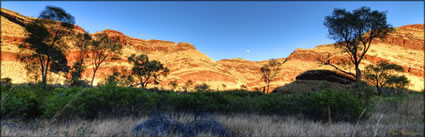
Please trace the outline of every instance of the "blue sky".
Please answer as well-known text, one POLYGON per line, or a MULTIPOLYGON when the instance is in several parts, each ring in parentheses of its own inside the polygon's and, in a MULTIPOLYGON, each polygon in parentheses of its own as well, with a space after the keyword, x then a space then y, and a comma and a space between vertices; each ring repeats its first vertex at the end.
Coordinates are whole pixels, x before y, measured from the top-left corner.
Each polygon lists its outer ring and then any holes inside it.
POLYGON ((120 2, 116 1, 112 2, 80 2, 76 1, 66 2, 51 1, 41 2, 6 2, 2 1, 0 6, 20 13, 23 15, 37 17, 46 5, 61 7, 74 16, 78 25, 91 33, 107 29, 117 30, 129 36, 142 39, 153 39, 192 43, 197 49, 216 60, 234 58, 242 58, 255 61, 285 57, 297 48, 312 48, 321 45, 335 42, 327 37, 328 32, 323 23, 325 16, 331 15, 334 8, 344 8, 348 10, 356 9, 362 6, 369 6, 372 10, 387 11, 387 18, 389 23, 396 27, 409 24, 424 24, 424 1, 410 2, 293 2, 212 2, 191 2, 187 1, 173 2, 120 2))

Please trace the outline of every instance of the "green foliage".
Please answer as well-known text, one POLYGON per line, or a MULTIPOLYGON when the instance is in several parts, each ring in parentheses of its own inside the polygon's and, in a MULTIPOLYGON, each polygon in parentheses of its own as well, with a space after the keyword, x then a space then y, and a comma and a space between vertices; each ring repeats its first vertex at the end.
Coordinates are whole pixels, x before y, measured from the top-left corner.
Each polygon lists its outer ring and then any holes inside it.
POLYGON ((44 109, 43 116, 45 118, 52 118, 56 113, 62 111, 62 110, 65 112, 62 112, 62 116, 67 117, 65 116, 70 116, 72 115, 70 110, 65 108, 64 110, 64 108, 66 104, 71 103, 70 101, 77 96, 79 92, 81 92, 86 88, 78 87, 73 87, 69 88, 58 88, 52 91, 52 95, 47 97, 44 101, 42 105, 43 111, 44 109))
POLYGON ((407 86, 409 82, 405 76, 398 76, 391 73, 398 72, 402 72, 403 70, 402 66, 381 61, 376 65, 368 65, 366 68, 365 72, 365 76, 367 80, 375 85, 378 91, 379 96, 382 92, 382 88, 387 85, 392 85, 395 87, 399 88, 403 88, 407 86))
POLYGON ((365 105, 362 101, 352 94, 351 93, 335 89, 325 89, 320 93, 313 96, 313 102, 315 102, 310 109, 311 113, 307 113, 309 114, 313 117, 320 119, 326 119, 328 116, 328 110, 327 108, 329 107, 331 111, 331 115, 333 120, 338 121, 344 120, 347 121, 355 121, 361 114, 365 106, 365 105), (315 114, 313 115, 310 114, 315 114))
POLYGON ((404 75, 400 76, 391 76, 391 77, 387 79, 387 83, 392 87, 394 92, 396 95, 399 94, 400 90, 402 90, 406 88, 410 82, 404 75))
POLYGON ((88 55, 89 45, 93 43, 93 41, 91 37, 88 33, 83 33, 85 34, 77 34, 76 38, 77 40, 76 44, 75 45, 79 50, 77 59, 74 63, 71 69, 71 76, 70 85, 73 86, 77 86, 82 84, 80 80, 82 72, 84 72, 86 68, 85 61, 85 59, 89 57, 88 55))
MULTIPOLYGON (((112 75, 107 76, 104 81, 105 84, 115 84, 119 86, 130 86, 134 81, 134 79, 132 75, 121 74, 120 72, 114 71, 112 75)), ((128 72, 125 70, 123 70, 123 72, 128 72)))
POLYGON ((177 80, 172 80, 174 81, 171 81, 167 84, 172 87, 173 90, 177 87, 178 83, 177 84, 177 80))
MULTIPOLYGON (((139 88, 124 87, 120 87, 113 83, 109 83, 99 87, 93 88, 73 87, 52 89, 47 91, 42 91, 43 88, 36 88, 29 86, 17 86, 5 99, 5 103, 2 103, 2 115, 9 115, 25 117, 41 117, 49 119, 54 117, 57 119, 70 119, 75 118, 92 119, 97 117, 124 116, 134 116, 145 115, 157 110, 165 112, 175 112, 198 113, 202 112, 223 113, 252 113, 276 115, 295 115, 302 114, 308 118, 316 120, 327 120, 327 106, 331 108, 333 121, 351 121, 358 117, 364 107, 364 102, 356 96, 355 92, 349 92, 333 89, 327 89, 320 92, 304 92, 289 94, 273 93, 266 95, 260 92, 253 92, 237 90, 230 91, 216 92, 207 91, 201 92, 182 93, 152 89, 148 90, 139 88)), ((10 90, 11 86, 2 86, 2 89, 10 90)), ((2 96, 8 93, 2 91, 2 96)))
POLYGON ((94 35, 92 44, 90 44, 89 49, 90 50, 92 54, 91 56, 91 60, 93 64, 93 74, 91 82, 91 84, 89 85, 93 86, 95 75, 98 69, 103 65, 112 61, 120 59, 118 55, 122 52, 122 45, 119 38, 113 37, 109 37, 106 33, 102 32, 104 33, 98 33, 94 35))
POLYGON ((336 40, 337 46, 341 48, 350 55, 350 59, 352 63, 355 67, 356 73, 354 74, 350 72, 345 71, 330 63, 329 57, 324 63, 325 65, 329 65, 335 68, 340 71, 350 75, 355 76, 357 81, 361 81, 361 72, 359 66, 364 56, 368 51, 372 42, 376 38, 384 38, 387 34, 393 30, 390 24, 387 23, 386 13, 375 10, 372 10, 368 7, 362 7, 354 10, 352 12, 341 9, 335 8, 331 16, 326 16, 324 24, 328 29, 329 35, 330 38, 336 40))
POLYGON ((1 112, 2 118, 12 117, 13 118, 33 118, 40 115, 41 111, 40 106, 40 99, 34 91, 29 88, 14 88, 9 86, 9 87, 2 86, 1 95, 2 95, 1 106, 1 112))
POLYGON ((25 43, 19 46, 22 51, 29 49, 35 52, 31 54, 20 54, 20 60, 29 64, 35 63, 40 65, 43 85, 46 86, 47 80, 47 73, 50 71, 55 73, 64 72, 68 72, 69 68, 67 65, 67 60, 64 51, 68 45, 62 40, 71 33, 74 26, 75 21, 73 16, 65 12, 62 8, 47 6, 46 9, 41 12, 39 18, 28 24, 24 26, 27 33, 28 31, 29 36, 25 39, 25 43), (50 27, 47 25, 56 25, 56 21, 61 22, 61 27, 50 27))
POLYGON ((140 83, 140 84, 144 89, 148 84, 152 83, 156 85, 160 83, 160 77, 163 76, 167 76, 169 72, 169 69, 163 65, 163 64, 158 61, 154 60, 150 61, 149 60, 148 56, 143 54, 137 56, 133 53, 129 58, 128 56, 128 61, 132 64, 133 64, 132 70, 132 74, 135 75, 138 79, 140 83))
MULTIPOLYGON (((278 60, 273 59, 269 61, 268 64, 266 64, 260 68, 261 74, 261 80, 263 80, 266 84, 267 85, 266 94, 268 94, 269 90, 269 86, 271 81, 277 77, 280 71, 280 67, 282 64, 282 63, 277 61, 278 60)), ((283 63, 285 63, 287 61, 285 60, 283 63)))
POLYGON ((148 112, 154 108, 155 108, 159 100, 159 97, 157 93, 149 93, 145 91, 133 88, 128 88, 118 87, 112 84, 108 84, 101 87, 88 89, 83 92, 76 98, 75 103, 72 104, 71 109, 79 116, 85 118, 94 118, 99 115, 106 116, 118 116, 137 115, 141 112, 148 112))

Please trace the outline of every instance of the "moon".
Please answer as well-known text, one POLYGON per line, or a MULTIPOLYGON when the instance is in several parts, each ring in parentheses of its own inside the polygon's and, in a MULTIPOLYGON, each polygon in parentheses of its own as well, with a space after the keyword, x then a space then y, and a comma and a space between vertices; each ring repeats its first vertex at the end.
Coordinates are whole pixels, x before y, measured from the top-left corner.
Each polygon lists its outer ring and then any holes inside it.
POLYGON ((250 50, 248 49, 245 51, 248 53, 250 53, 250 50))

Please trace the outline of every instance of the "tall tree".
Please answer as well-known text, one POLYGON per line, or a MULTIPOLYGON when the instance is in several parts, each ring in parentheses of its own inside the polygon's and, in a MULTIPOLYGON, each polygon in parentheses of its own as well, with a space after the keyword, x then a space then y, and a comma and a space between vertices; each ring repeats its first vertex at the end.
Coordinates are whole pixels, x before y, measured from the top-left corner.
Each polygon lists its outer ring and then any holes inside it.
POLYGON ((93 84, 97 70, 103 65, 115 60, 119 60, 119 56, 117 56, 121 53, 122 45, 118 38, 110 37, 105 33, 98 33, 100 34, 95 34, 94 38, 95 40, 91 46, 90 45, 91 58, 93 66, 93 72, 92 79, 90 84, 93 88, 93 84))
POLYGON ((268 64, 265 65, 260 68, 261 74, 262 75, 261 79, 265 82, 267 86, 266 87, 265 94, 268 94, 269 90, 269 88, 271 81, 278 77, 279 75, 281 65, 287 61, 287 59, 285 59, 283 63, 282 63, 275 59, 273 59, 269 61, 268 64))
POLYGON ((73 64, 71 74, 71 85, 79 85, 80 83, 79 81, 81 77, 82 73, 85 69, 85 60, 88 56, 88 53, 89 47, 93 42, 92 38, 91 37, 88 33, 80 33, 76 35, 76 41, 75 45, 78 49, 78 54, 77 59, 73 64))
POLYGON ((42 78, 42 83, 45 88, 47 81, 47 75, 49 71, 55 73, 62 72, 66 72, 70 69, 67 65, 67 60, 64 52, 67 46, 65 41, 66 37, 72 34, 73 29, 75 21, 73 16, 63 10, 63 9, 56 7, 47 6, 46 9, 41 12, 39 18, 30 23, 25 26, 25 30, 29 33, 28 37, 25 40, 25 44, 20 46, 21 50, 29 49, 34 52, 30 54, 21 54, 20 57, 21 60, 27 62, 36 63, 40 65, 40 69, 42 78))
POLYGON ((398 65, 385 62, 381 61, 376 65, 368 65, 365 70, 365 78, 376 86, 378 92, 378 96, 382 94, 382 88, 388 84, 393 83, 395 83, 391 81, 393 81, 397 80, 393 78, 397 77, 391 73, 398 72, 404 71, 402 67, 398 65), (389 79, 392 78, 392 80, 389 79))
POLYGON ((372 41, 377 38, 384 38, 392 29, 391 25, 387 24, 386 17, 386 12, 381 12, 376 10, 372 11, 367 7, 362 7, 351 12, 347 11, 344 9, 334 9, 332 16, 326 16, 324 24, 328 29, 329 35, 330 38, 336 40, 337 46, 341 48, 350 55, 350 61, 354 64, 356 73, 354 74, 350 72, 345 71, 330 63, 329 59, 323 62, 325 65, 329 65, 342 72, 355 77, 357 81, 361 81, 361 72, 359 66, 363 58, 370 48, 372 41))
POLYGON ((150 61, 149 60, 148 56, 143 54, 137 56, 133 53, 129 58, 128 56, 128 61, 132 64, 133 64, 132 70, 132 74, 135 75, 138 79, 142 88, 146 88, 148 84, 152 83, 155 84, 159 84, 160 82, 160 77, 163 76, 167 76, 170 70, 158 61, 154 60, 150 61))

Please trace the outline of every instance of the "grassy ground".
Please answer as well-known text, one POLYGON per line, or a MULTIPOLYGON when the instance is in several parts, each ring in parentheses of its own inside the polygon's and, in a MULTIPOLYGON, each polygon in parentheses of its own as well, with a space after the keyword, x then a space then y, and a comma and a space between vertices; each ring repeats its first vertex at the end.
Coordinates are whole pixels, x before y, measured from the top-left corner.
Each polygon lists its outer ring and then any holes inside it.
MULTIPOLYGON (((214 119, 222 123, 232 136, 352 136, 355 131, 355 136, 377 136, 381 137, 392 136, 424 136, 423 97, 419 94, 412 94, 405 97, 382 97, 374 98, 375 107, 370 118, 364 121, 360 121, 358 125, 354 123, 338 122, 331 125, 327 123, 311 121, 303 119, 302 116, 297 116, 285 117, 273 115, 247 114, 216 114, 214 119)), ((91 121, 81 120, 74 120, 50 123, 44 120, 36 120, 29 122, 15 121, 2 119, 1 131, 1 136, 130 136, 131 129, 140 123, 148 119, 148 117, 120 117, 116 118, 99 118, 91 121)), ((164 114, 170 119, 182 122, 193 121, 194 115, 178 113, 176 114, 164 114)), ((211 133, 203 133, 197 135, 204 136, 211 136, 211 133)))

